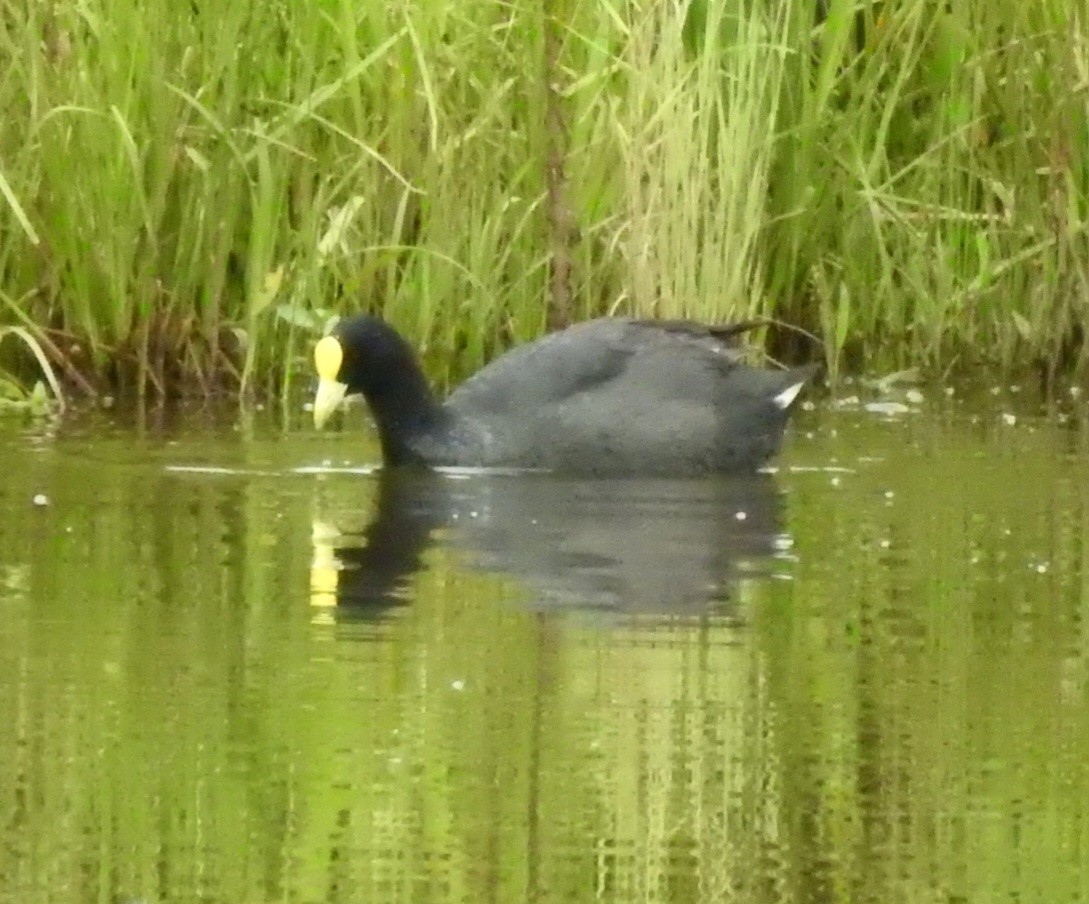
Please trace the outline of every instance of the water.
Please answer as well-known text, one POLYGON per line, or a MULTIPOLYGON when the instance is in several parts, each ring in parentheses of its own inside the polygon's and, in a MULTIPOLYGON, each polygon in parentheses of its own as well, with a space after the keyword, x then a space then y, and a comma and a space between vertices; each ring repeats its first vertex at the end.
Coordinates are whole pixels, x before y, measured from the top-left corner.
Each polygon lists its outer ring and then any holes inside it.
POLYGON ((383 476, 373 470, 375 447, 358 435, 208 426, 200 417, 140 430, 80 420, 61 429, 0 425, 0 901, 7 902, 636 902, 1056 902, 1089 900, 1089 645, 1087 617, 1089 478, 1082 419, 992 398, 973 409, 942 401, 891 418, 850 405, 800 413, 778 473, 755 480, 574 482, 539 474, 383 476))

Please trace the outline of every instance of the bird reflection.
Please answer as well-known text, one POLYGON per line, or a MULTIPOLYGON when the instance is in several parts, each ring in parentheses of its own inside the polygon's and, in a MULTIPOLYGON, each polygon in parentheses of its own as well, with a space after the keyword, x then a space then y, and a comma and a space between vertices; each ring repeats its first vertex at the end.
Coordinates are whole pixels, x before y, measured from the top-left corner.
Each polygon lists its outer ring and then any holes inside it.
POLYGON ((701 479, 576 479, 544 473, 500 474, 487 473, 455 474, 395 469, 379 472, 376 513, 360 535, 315 535, 315 562, 324 563, 325 589, 339 616, 379 618, 408 601, 410 580, 423 568, 423 554, 438 542, 459 549, 473 567, 518 579, 528 590, 528 603, 538 609, 567 608, 667 615, 693 614, 730 607, 740 580, 769 573, 783 549, 781 496, 769 474, 701 479))

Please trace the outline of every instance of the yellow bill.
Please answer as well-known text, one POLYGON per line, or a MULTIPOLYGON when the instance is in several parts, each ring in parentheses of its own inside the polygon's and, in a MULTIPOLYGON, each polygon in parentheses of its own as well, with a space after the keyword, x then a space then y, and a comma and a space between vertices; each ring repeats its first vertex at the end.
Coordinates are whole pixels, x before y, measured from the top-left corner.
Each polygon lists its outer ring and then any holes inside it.
POLYGON ((314 350, 315 365, 319 378, 319 382, 313 404, 314 424, 319 430, 342 402, 347 390, 347 385, 336 379, 343 360, 343 350, 338 340, 332 336, 327 336, 317 343, 314 350))

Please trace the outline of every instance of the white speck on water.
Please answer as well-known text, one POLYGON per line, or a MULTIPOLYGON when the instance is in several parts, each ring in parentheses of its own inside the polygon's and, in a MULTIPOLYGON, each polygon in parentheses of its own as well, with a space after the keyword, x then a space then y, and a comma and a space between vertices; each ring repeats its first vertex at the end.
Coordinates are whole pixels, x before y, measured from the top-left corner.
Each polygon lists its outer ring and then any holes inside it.
POLYGON ((885 416, 891 416, 908 413, 911 411, 910 407, 900 402, 892 401, 868 402, 864 407, 868 413, 877 414, 885 416))
POLYGON ((1016 415, 1009 413, 1002 413, 1002 419, 1003 423, 1008 426, 1015 426, 1017 421, 1016 415))
POLYGON ((879 544, 881 549, 885 549, 885 550, 889 549, 891 545, 891 541, 887 539, 882 539, 879 544))
POLYGON ((456 691, 463 691, 465 687, 465 683, 462 679, 458 679, 451 682, 451 688, 456 691))
POLYGON ((906 391, 905 397, 908 402, 916 405, 921 404, 925 401, 925 397, 923 393, 917 389, 911 388, 906 391))
POLYGON ((48 506, 50 502, 49 498, 45 494, 39 493, 32 498, 33 505, 40 507, 48 506))
POLYGON ((955 389, 953 386, 949 386, 944 389, 946 397, 953 397, 955 394, 955 389))
POLYGON ((1048 562, 1043 562, 1035 564, 1035 571, 1039 574, 1043 574, 1047 572, 1049 568, 1048 562))
POLYGON ((735 519, 739 521, 744 521, 747 517, 747 513, 743 511, 739 511, 735 513, 735 519))
POLYGON ((1068 391, 1071 397, 1075 399, 1081 396, 1083 391, 1080 386, 1071 386, 1068 391))
POLYGON ((884 495, 886 499, 893 499, 895 495, 895 491, 889 490, 885 491, 884 495))
MULTIPOLYGON (((857 473, 855 469, 849 467, 832 464, 822 466, 809 466, 793 465, 788 468, 791 473, 817 473, 840 474, 852 474, 857 473)), ((777 469, 765 468, 760 471, 767 473, 778 473, 777 469)), ((835 462, 836 458, 831 460, 835 462)))
POLYGON ((801 408, 805 411, 811 411, 815 410, 815 405, 812 401, 806 400, 801 403, 801 408))
POLYGON ((473 510, 469 512, 470 518, 477 518, 479 515, 478 511, 474 510, 473 510))
POLYGON ((831 485, 834 487, 839 487, 841 482, 839 477, 833 477, 831 480, 831 485))

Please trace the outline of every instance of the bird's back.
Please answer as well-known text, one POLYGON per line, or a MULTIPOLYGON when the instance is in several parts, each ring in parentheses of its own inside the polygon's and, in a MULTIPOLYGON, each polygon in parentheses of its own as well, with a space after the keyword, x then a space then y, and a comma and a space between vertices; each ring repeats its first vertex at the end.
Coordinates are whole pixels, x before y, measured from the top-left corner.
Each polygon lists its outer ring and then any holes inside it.
POLYGON ((745 365, 728 332, 683 321, 646 321, 610 318, 590 321, 517 348, 478 373, 451 394, 446 406, 467 435, 476 437, 470 463, 544 468, 583 473, 638 473, 689 474, 749 469, 759 466, 778 449, 788 412, 774 401, 779 393, 811 375, 802 371, 767 371, 745 365))

